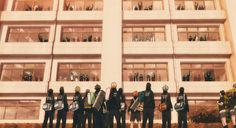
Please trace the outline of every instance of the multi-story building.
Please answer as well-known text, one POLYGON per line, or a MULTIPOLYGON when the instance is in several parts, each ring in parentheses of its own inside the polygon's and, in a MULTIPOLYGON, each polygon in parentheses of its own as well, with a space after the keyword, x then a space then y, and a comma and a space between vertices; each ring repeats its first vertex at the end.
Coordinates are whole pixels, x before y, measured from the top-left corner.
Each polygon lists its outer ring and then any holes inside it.
MULTIPOLYGON (((236 1, 232 0, 115 0, 0 0, 0 123, 21 123, 25 122, 38 123, 42 122, 44 112, 41 108, 45 100, 45 96, 48 88, 53 88, 55 93, 58 93, 60 86, 64 86, 66 92, 71 100, 74 91, 74 87, 80 85, 83 93, 88 88, 93 91, 95 84, 102 84, 102 89, 106 89, 114 81, 118 83, 119 87, 123 88, 129 102, 131 98, 131 93, 136 90, 140 91, 144 90, 147 82, 152 83, 152 89, 155 93, 156 105, 159 103, 162 86, 166 84, 169 86, 173 104, 175 103, 175 96, 180 86, 183 86, 189 98, 190 108, 190 115, 205 108, 217 109, 216 101, 218 98, 218 92, 223 89, 226 90, 231 87, 236 78, 236 59, 235 55, 236 49, 236 22, 234 8, 236 1)), ((160 114, 156 109, 155 114, 155 118, 158 123, 160 118, 160 114)), ((175 112, 172 112, 174 123, 177 117, 175 112)))

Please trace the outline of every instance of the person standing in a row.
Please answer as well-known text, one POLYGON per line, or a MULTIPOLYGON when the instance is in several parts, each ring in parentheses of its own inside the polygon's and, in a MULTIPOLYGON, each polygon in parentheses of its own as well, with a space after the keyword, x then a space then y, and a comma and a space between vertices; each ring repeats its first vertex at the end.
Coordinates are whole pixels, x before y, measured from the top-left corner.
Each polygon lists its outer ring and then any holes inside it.
POLYGON ((120 119, 121 123, 121 128, 126 128, 126 110, 127 106, 125 102, 126 101, 125 96, 123 93, 123 89, 121 88, 119 88, 118 93, 119 93, 120 103, 121 108, 120 109, 120 117, 121 121, 120 119))
POLYGON ((84 114, 82 115, 84 115, 82 127, 85 128, 86 126, 86 121, 88 118, 88 128, 92 128, 92 105, 88 103, 88 100, 90 100, 88 96, 90 92, 89 88, 88 90, 87 88, 83 99, 84 105, 84 114))
POLYGON ((78 108, 75 112, 74 110, 73 117, 73 124, 72 128, 82 128, 83 114, 83 102, 82 97, 80 93, 80 88, 81 87, 77 86, 75 88, 75 93, 73 98, 73 102, 77 102, 78 106, 79 104, 79 110, 78 108))
POLYGON ((146 89, 144 93, 144 100, 143 115, 143 121, 142 128, 146 128, 146 125, 148 119, 149 121, 148 128, 153 128, 153 126, 154 113, 155 105, 154 95, 153 91, 151 89, 151 84, 149 83, 146 84, 146 89))
MULTIPOLYGON (((93 128, 103 128, 102 122, 103 124, 102 111, 103 113, 102 106, 99 111, 96 109, 93 110, 93 128)), ((95 84, 95 91, 94 96, 95 94, 95 100, 96 98, 97 97, 99 92, 100 92, 101 88, 101 86, 97 84, 96 86, 95 84)))
POLYGON ((162 87, 163 91, 163 93, 161 95, 161 103, 165 103, 166 105, 166 109, 162 111, 162 128, 171 128, 171 112, 173 109, 171 101, 170 93, 169 95, 168 91, 169 87, 166 85, 162 87))
POLYGON ((189 112, 189 106, 187 96, 184 92, 184 88, 182 87, 180 87, 178 96, 177 97, 177 103, 178 103, 182 102, 183 104, 183 110, 178 111, 178 128, 187 128, 187 112, 189 112))
POLYGON ((223 128, 228 128, 226 120, 226 116, 227 114, 226 110, 227 106, 227 102, 225 98, 225 91, 223 90, 221 90, 219 96, 220 94, 220 98, 218 102, 217 102, 219 110, 219 114, 221 121, 221 122, 223 126, 223 128))
POLYGON ((111 86, 111 90, 109 100, 107 101, 108 105, 109 115, 109 122, 110 128, 113 128, 113 118, 115 117, 117 124, 117 128, 121 128, 120 119, 119 121, 120 117, 119 113, 120 107, 120 100, 119 95, 117 89, 116 90, 117 84, 114 82, 112 82, 111 86))
POLYGON ((64 87, 60 87, 60 91, 58 97, 57 96, 57 101, 62 101, 64 105, 64 108, 60 110, 58 110, 57 119, 56 128, 59 128, 60 126, 60 122, 62 119, 62 128, 65 128, 66 126, 67 113, 68 109, 67 96, 64 92, 64 87))
POLYGON ((46 99, 46 103, 48 103, 52 105, 52 107, 50 111, 45 111, 45 115, 43 123, 42 128, 46 128, 47 126, 48 118, 49 120, 49 128, 53 128, 53 123, 54 113, 55 109, 54 111, 54 105, 55 101, 53 93, 53 89, 49 89, 47 95, 46 99))
POLYGON ((231 120, 234 126, 234 128, 236 128, 236 84, 233 85, 234 91, 234 93, 230 96, 232 97, 229 97, 228 105, 230 112, 231 120))

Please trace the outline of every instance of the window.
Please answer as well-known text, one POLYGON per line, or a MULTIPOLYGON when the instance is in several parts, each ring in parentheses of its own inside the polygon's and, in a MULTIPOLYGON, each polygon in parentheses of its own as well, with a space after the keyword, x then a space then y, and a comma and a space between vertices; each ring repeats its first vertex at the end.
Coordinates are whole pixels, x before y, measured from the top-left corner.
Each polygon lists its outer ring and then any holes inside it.
POLYGON ((6 42, 48 42, 49 40, 49 28, 45 27, 33 27, 29 28, 25 27, 13 27, 8 29, 8 33, 6 42))
POLYGON ((97 10, 95 11, 99 10, 99 11, 103 10, 103 1, 101 0, 65 0, 64 5, 64 10, 69 11, 93 11, 97 10))
POLYGON ((215 5, 214 0, 175 0, 175 6, 176 10, 216 10, 216 9, 215 5))
POLYGON ((123 64, 123 80, 126 81, 168 81, 168 71, 167 64, 165 63, 161 63, 155 64, 157 63, 143 64, 138 63, 136 64, 130 64, 126 63, 128 64, 123 64))
POLYGON ((101 65, 97 63, 74 63, 70 64, 62 63, 58 65, 57 81, 99 81, 100 79, 101 69, 101 65))
POLYGON ((133 10, 137 11, 142 10, 148 11, 149 10, 163 10, 164 6, 163 8, 164 4, 163 6, 163 0, 123 0, 123 10, 133 10))
POLYGON ((4 64, 2 65, 1 78, 2 81, 43 81, 44 73, 45 64, 23 64, 17 63, 19 64, 4 64))
POLYGON ((53 4, 53 0, 15 0, 13 6, 13 11, 51 11, 52 9, 53 4))
POLYGON ((189 122, 200 123, 213 123, 220 122, 218 106, 216 105, 217 101, 212 99, 210 100, 189 100, 189 107, 188 118, 189 122))
POLYGON ((195 63, 182 63, 181 66, 182 77, 182 81, 225 81, 227 80, 226 75, 225 68, 225 64, 223 63, 207 63, 203 64, 195 63))
POLYGON ((165 27, 157 26, 149 26, 145 27, 123 27, 123 41, 126 42, 152 42, 165 41, 165 27))
POLYGON ((178 40, 181 41, 220 41, 221 39, 220 40, 219 26, 191 26, 187 27, 179 27, 177 28, 178 34, 178 40))
POLYGON ((40 103, 40 101, 34 100, 0 100, 0 120, 32 120, 39 119, 40 103))
POLYGON ((102 40, 102 28, 100 27, 64 27, 62 30, 61 42, 101 42, 102 40))

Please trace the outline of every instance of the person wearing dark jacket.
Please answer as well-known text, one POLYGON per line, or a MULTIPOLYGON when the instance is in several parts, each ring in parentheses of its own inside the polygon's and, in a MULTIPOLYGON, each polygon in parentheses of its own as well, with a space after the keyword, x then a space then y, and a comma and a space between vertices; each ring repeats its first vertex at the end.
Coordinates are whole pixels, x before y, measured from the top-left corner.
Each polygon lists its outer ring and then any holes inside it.
POLYGON ((219 114, 221 119, 221 122, 223 126, 223 128, 228 128, 226 120, 227 111, 226 113, 227 102, 225 98, 225 91, 223 90, 221 90, 219 96, 220 94, 220 98, 218 102, 217 102, 219 110, 219 114))
POLYGON ((165 103, 166 105, 166 109, 162 111, 162 128, 171 128, 171 112, 173 109, 171 101, 170 93, 169 95, 168 91, 169 87, 166 85, 162 87, 163 91, 163 93, 161 95, 161 103, 165 103))
POLYGON ((234 128, 236 128, 236 120, 235 122, 236 116, 236 84, 234 84, 233 87, 235 89, 233 94, 231 96, 230 98, 229 96, 228 107, 230 111, 231 120, 234 126, 234 128))
POLYGON ((118 92, 116 88, 117 86, 116 82, 112 82, 111 86, 111 90, 109 99, 107 103, 108 103, 109 117, 109 122, 110 128, 113 128, 113 118, 115 117, 117 124, 117 128, 121 128, 120 122, 119 118, 120 119, 119 115, 120 105, 120 101, 118 92))
POLYGON ((184 104, 184 109, 179 111, 178 112, 178 128, 187 128, 187 112, 189 112, 189 106, 187 96, 184 92, 184 88, 182 87, 180 87, 178 96, 177 97, 177 103, 183 102, 184 104))
MULTIPOLYGON (((103 120, 102 115, 102 106, 99 111, 95 109, 94 108, 93 117, 93 125, 94 123, 93 128, 103 128, 102 124, 103 120)), ((96 98, 101 89, 101 86, 97 84, 96 86, 95 84, 95 95, 94 93, 95 97, 96 98)))
POLYGON ((90 92, 90 90, 88 89, 86 89, 85 95, 83 99, 84 105, 84 114, 82 127, 85 128, 86 126, 86 121, 88 118, 88 128, 92 128, 92 116, 93 112, 92 109, 92 105, 88 103, 88 95, 90 92))
POLYGON ((121 88, 119 88, 118 93, 119 93, 120 103, 121 108, 120 109, 120 117, 122 121, 121 124, 121 128, 126 128, 126 110, 127 106, 125 100, 126 102, 125 95, 123 93, 123 89, 121 88))
POLYGON ((151 85, 152 84, 148 83, 146 85, 146 90, 144 92, 144 100, 143 115, 143 119, 142 128, 146 128, 147 119, 148 120, 149 120, 148 128, 149 126, 149 128, 153 128, 153 126, 154 113, 155 105, 154 95, 153 91, 151 89, 151 85))
POLYGON ((80 93, 80 88, 81 87, 77 86, 75 88, 75 93, 73 98, 73 102, 76 102, 79 106, 79 110, 78 108, 75 112, 74 110, 73 117, 73 124, 72 128, 82 128, 82 124, 83 108, 83 102, 82 97, 80 93))
POLYGON ((64 87, 60 87, 59 94, 57 98, 57 101, 62 101, 64 105, 64 108, 60 110, 58 110, 57 118, 56 127, 57 128, 61 127, 60 126, 60 122, 62 119, 62 128, 65 128, 66 126, 67 113, 68 109, 67 96, 64 92, 64 87))
POLYGON ((47 126, 48 118, 49 120, 49 128, 53 128, 53 124, 54 112, 54 102, 55 102, 53 93, 53 89, 49 89, 47 95, 46 99, 46 103, 48 103, 52 105, 52 109, 49 111, 45 111, 45 115, 43 123, 42 128, 46 128, 47 126))

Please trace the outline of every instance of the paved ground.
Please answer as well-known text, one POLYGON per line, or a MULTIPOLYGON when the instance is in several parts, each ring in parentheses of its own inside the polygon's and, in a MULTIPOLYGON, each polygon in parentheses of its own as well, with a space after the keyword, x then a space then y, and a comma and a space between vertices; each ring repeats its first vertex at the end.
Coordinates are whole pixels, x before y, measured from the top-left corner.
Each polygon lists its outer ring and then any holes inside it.
MULTIPOLYGON (((41 124, 0 124, 0 128, 42 128, 41 124)), ((218 124, 190 124, 189 123, 188 128, 221 128, 221 124, 217 123, 218 124)), ((154 124, 154 128, 161 128, 161 125, 159 124, 154 124)), ((67 127, 65 128, 72 128, 71 124, 67 124, 67 127)), ((178 125, 174 124, 173 123, 172 128, 177 128, 177 126, 178 125)), ((129 124, 128 123, 126 128, 129 128, 129 124)), ((133 128, 138 128, 135 124, 135 127, 133 128)), ((231 128, 230 126, 229 128, 231 128)), ((55 128, 55 125, 54 126, 55 128)))

